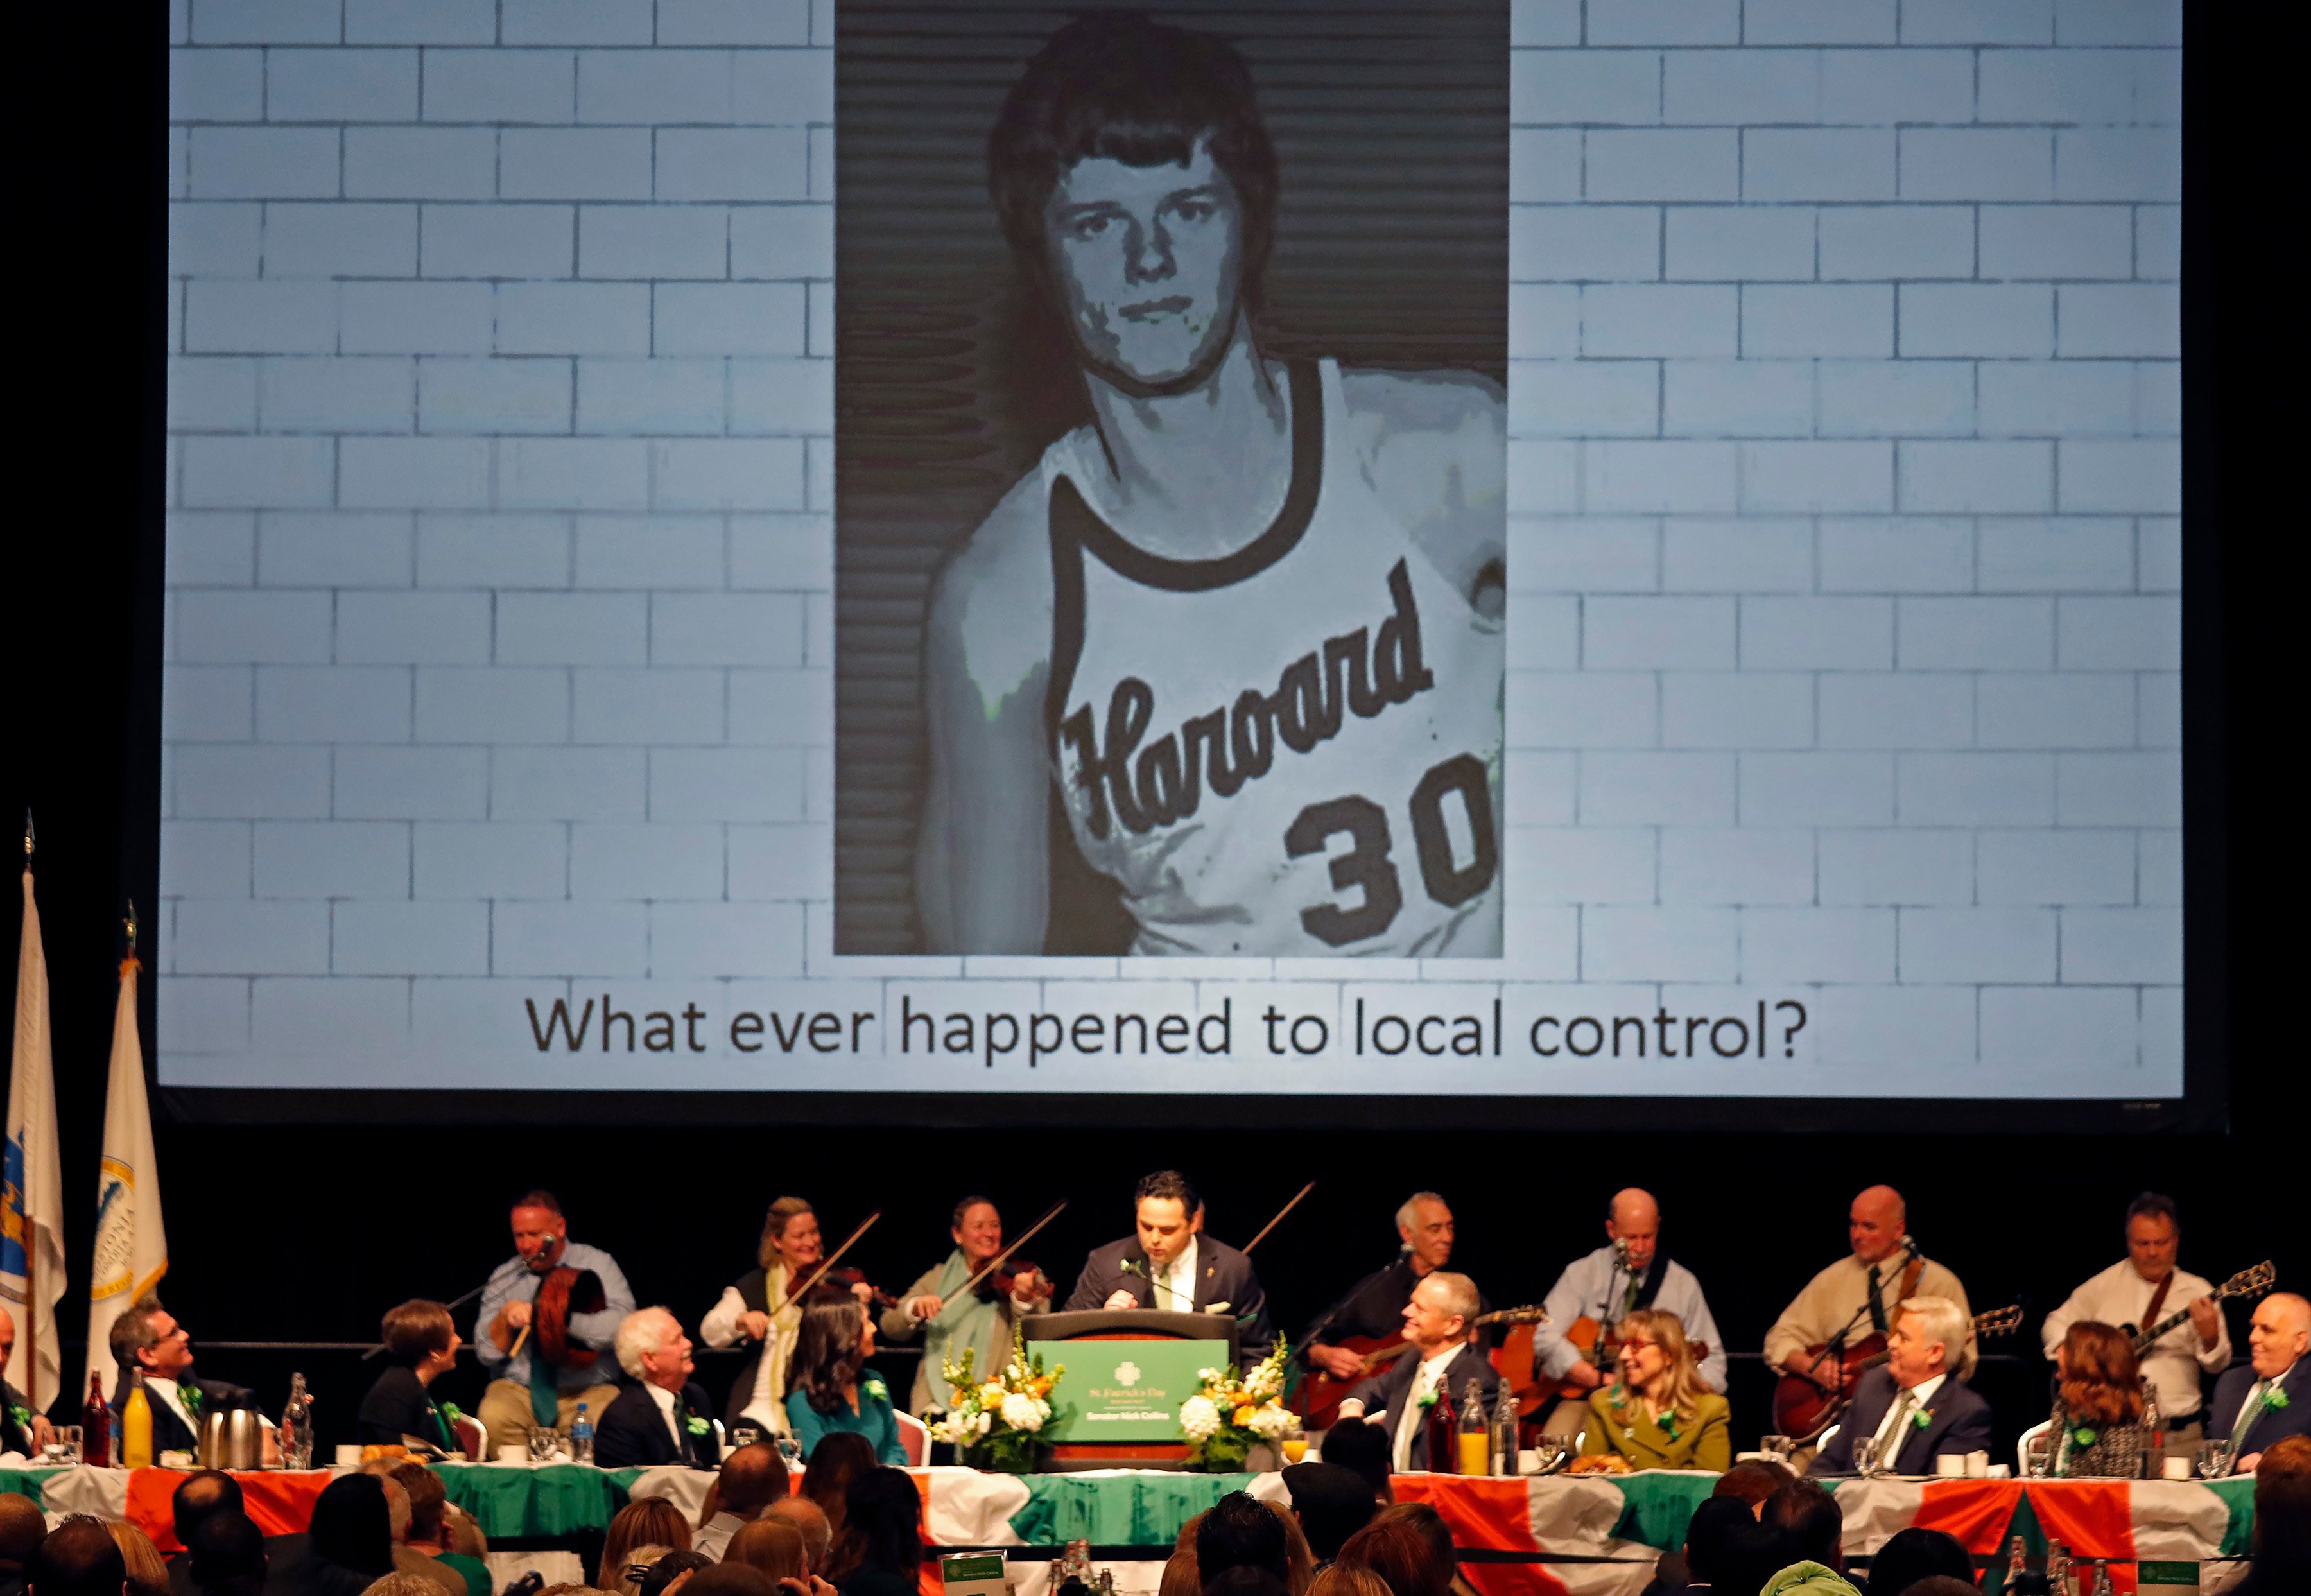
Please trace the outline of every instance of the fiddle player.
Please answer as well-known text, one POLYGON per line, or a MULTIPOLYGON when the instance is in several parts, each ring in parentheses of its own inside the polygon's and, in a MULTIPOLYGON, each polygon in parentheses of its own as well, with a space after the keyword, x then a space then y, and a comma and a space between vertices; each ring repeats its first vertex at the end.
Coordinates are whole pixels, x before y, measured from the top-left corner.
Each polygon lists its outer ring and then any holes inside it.
POLYGON ((1474 1283, 1465 1275, 1442 1270, 1430 1273, 1414 1288, 1401 1315, 1404 1339, 1414 1350, 1358 1382, 1340 1402, 1339 1419, 1362 1418, 1382 1426, 1391 1437, 1391 1472, 1435 1468, 1426 1452, 1424 1399, 1457 1404, 1469 1378, 1476 1378, 1488 1415, 1498 1391, 1499 1377, 1487 1355, 1471 1344, 1469 1330, 1478 1308, 1474 1283))
POLYGON ((2043 1323, 2042 1342, 2050 1360, 2073 1322, 2086 1321, 2132 1328, 2129 1335, 2148 1332, 2162 1321, 2187 1308, 2189 1317, 2138 1355, 2141 1371, 2156 1393, 2160 1414, 2167 1422, 2169 1450, 2178 1455, 2193 1455, 2202 1436, 2202 1373, 2219 1376, 2230 1364, 2232 1347, 2209 1282, 2178 1268, 2179 1216, 2174 1199, 2144 1191, 2127 1207, 2124 1226, 2128 1257, 2080 1285, 2043 1323))
MULTIPOLYGON (((1765 1337, 1763 1352, 1768 1365, 1835 1391, 1840 1386, 1841 1350, 1832 1343, 1841 1338, 1847 1347, 1872 1334, 1887 1334, 1897 1305, 1915 1297, 1939 1298, 1957 1304, 1962 1322, 1972 1316, 1962 1283, 1949 1269, 1923 1258, 1905 1236, 1906 1208, 1900 1192, 1879 1184, 1855 1197, 1849 1210, 1849 1255, 1818 1272, 1787 1307, 1765 1337)), ((1970 1323, 1959 1347, 1950 1348, 1948 1368, 1962 1379, 1972 1371, 1975 1352, 1970 1323)))
POLYGON ((1202 1234, 1206 1210, 1185 1175, 1166 1169, 1144 1177, 1135 1188, 1135 1235, 1101 1246, 1091 1253, 1066 1305, 1067 1310, 1153 1308, 1163 1311, 1227 1313, 1237 1319, 1239 1358, 1248 1364, 1265 1356, 1272 1336, 1262 1289, 1247 1257, 1238 1250, 1202 1234))
POLYGON ((566 1218, 555 1196, 541 1189, 525 1193, 511 1208, 510 1226, 517 1255, 494 1269, 484 1289, 475 1351, 490 1379, 476 1414, 495 1447, 524 1442, 531 1426, 551 1426, 567 1435, 581 1400, 598 1417, 617 1396, 620 1370, 612 1351, 617 1327, 635 1306, 631 1288, 615 1260, 605 1251, 568 1240, 566 1218), (597 1277, 606 1302, 599 1311, 568 1315, 565 1332, 571 1347, 597 1353, 593 1358, 557 1368, 543 1355, 533 1308, 541 1289, 556 1269, 564 1267, 597 1277))
MULTIPOLYGON (((1609 1243, 1566 1266, 1543 1303, 1550 1318, 1535 1327, 1535 1373, 1592 1391, 1611 1382, 1611 1377, 1565 1332, 1584 1316, 1600 1327, 1599 1336, 1635 1311, 1650 1308, 1675 1315, 1687 1344, 1705 1343, 1707 1355, 1696 1362, 1695 1375, 1707 1391, 1722 1395, 1726 1386, 1727 1355, 1696 1277, 1660 1251, 1660 1207, 1651 1193, 1631 1187, 1613 1195, 1604 1226, 1609 1243)), ((1551 1433, 1569 1433, 1585 1419, 1586 1408, 1554 1414, 1547 1426, 1551 1433)))
MULTIPOLYGON (((1394 1262, 1358 1281, 1321 1320, 1321 1333, 1343 1340, 1353 1336, 1382 1341, 1402 1330, 1404 1310, 1419 1281, 1448 1266, 1455 1239, 1454 1214, 1441 1195, 1424 1190, 1414 1193, 1399 1208, 1394 1218, 1401 1249, 1394 1262)), ((1336 1341, 1312 1341, 1304 1351, 1304 1362, 1338 1380, 1359 1380, 1365 1374, 1361 1354, 1336 1341)))
MULTIPOLYGON (((700 1321, 700 1338, 711 1349, 746 1345, 752 1349, 735 1376, 725 1407, 730 1425, 751 1419, 767 1434, 788 1429, 783 1395, 804 1304, 792 1298, 795 1287, 817 1269, 825 1256, 822 1231, 811 1202, 798 1196, 781 1196, 770 1205, 757 1247, 757 1266, 729 1286, 700 1321)), ((873 1302, 873 1287, 860 1285, 850 1287, 864 1306, 873 1302)))
POLYGON ((964 1283, 990 1264, 1003 1251, 1003 1225, 995 1204, 984 1196, 962 1198, 954 1209, 950 1233, 955 1247, 946 1259, 920 1276, 881 1317, 880 1330, 888 1342, 905 1342, 920 1333, 925 1341, 908 1408, 918 1417, 949 1399, 941 1371, 947 1363, 960 1364, 965 1349, 972 1351, 974 1374, 983 1382, 1009 1358, 1016 1321, 1048 1307, 1052 1286, 1029 1265, 1022 1264, 1007 1277, 999 1270, 971 1292, 956 1296, 964 1283), (996 1284, 1007 1279, 1007 1291, 996 1284))

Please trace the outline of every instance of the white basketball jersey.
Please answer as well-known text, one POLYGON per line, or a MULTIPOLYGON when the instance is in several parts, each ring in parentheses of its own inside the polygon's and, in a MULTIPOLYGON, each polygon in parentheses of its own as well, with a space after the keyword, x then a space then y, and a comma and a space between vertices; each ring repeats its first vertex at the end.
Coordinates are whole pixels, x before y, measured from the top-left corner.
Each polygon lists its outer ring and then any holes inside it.
POLYGON ((1099 444, 1089 427, 1060 439, 1043 456, 1058 602, 1049 713, 1057 774, 1077 843, 1090 864, 1116 881, 1138 928, 1135 953, 1208 955, 1498 956, 1501 949, 1500 832, 1504 654, 1503 631, 1443 579, 1366 480, 1348 447, 1341 375, 1332 361, 1289 368, 1294 476, 1277 521, 1247 546, 1217 560, 1183 563, 1148 554, 1121 536, 1098 510, 1099 444))

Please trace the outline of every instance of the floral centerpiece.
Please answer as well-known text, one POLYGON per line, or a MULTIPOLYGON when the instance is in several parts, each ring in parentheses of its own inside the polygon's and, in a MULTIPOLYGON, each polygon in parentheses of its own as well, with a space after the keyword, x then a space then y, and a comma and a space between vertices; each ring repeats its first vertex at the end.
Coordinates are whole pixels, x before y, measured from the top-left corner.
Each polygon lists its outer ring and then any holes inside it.
POLYGON ((1183 1402, 1179 1417, 1194 1461, 1210 1472, 1241 1470, 1254 1445, 1276 1442, 1291 1426, 1295 1417, 1283 1405, 1284 1365, 1289 1347, 1280 1334, 1271 1353, 1248 1373, 1240 1374, 1234 1368, 1199 1370, 1200 1389, 1183 1402))
POLYGON ((1014 1345, 1009 1361, 982 1382, 974 1374, 975 1348, 966 1347, 960 1365, 943 1360, 943 1377, 952 1395, 946 1416, 930 1427, 933 1438, 955 1444, 959 1460, 969 1466, 1012 1473, 1029 1472, 1035 1464, 1043 1433, 1056 1417, 1050 1395, 1065 1371, 1063 1364, 1046 1371, 1041 1353, 1028 1356, 1021 1331, 1015 1326, 1014 1345))

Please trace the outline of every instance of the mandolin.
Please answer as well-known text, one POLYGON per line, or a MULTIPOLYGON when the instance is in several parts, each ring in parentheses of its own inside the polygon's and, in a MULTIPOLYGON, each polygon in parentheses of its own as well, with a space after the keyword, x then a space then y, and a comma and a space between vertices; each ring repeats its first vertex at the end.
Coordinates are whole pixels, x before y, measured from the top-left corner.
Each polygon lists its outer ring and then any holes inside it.
MULTIPOLYGON (((1782 1374, 1774 1395, 1774 1417, 1777 1433, 1808 1441, 1836 1418, 1852 1397, 1863 1373, 1885 1361, 1886 1341, 1883 1335, 1874 1331, 1844 1350, 1834 1384, 1810 1374, 1782 1374)), ((1971 1322, 1974 1336, 1978 1339, 2011 1333, 2020 1326, 2024 1313, 2019 1303, 1975 1315, 1971 1322)), ((1809 1356, 1818 1359, 1827 1344, 1808 1348, 1809 1356)))
MULTIPOLYGON (((2275 1264, 2267 1260, 2233 1276, 2210 1293, 2208 1300, 2214 1302, 2260 1295, 2276 1283, 2275 1264)), ((2190 1316, 2191 1309, 2187 1305, 2145 1331, 2138 1331, 2132 1323, 2120 1327, 2132 1337, 2133 1351, 2139 1356, 2190 1316)))
MULTIPOLYGON (((1338 1379, 1321 1370, 1311 1370, 1295 1393, 1294 1401, 1308 1429, 1327 1429, 1336 1421, 1339 1403, 1357 1382, 1391 1364, 1411 1348, 1400 1330, 1383 1337, 1347 1337, 1334 1344, 1359 1355, 1358 1373, 1351 1379, 1338 1379)), ((1480 1314, 1470 1322, 1471 1330, 1496 1323, 1522 1327, 1547 1321, 1547 1312, 1536 1304, 1480 1314)), ((1529 1367, 1530 1332, 1512 1330, 1512 1338, 1521 1332, 1525 1338, 1529 1367)), ((1492 1355, 1498 1368, 1500 1354, 1492 1355)))

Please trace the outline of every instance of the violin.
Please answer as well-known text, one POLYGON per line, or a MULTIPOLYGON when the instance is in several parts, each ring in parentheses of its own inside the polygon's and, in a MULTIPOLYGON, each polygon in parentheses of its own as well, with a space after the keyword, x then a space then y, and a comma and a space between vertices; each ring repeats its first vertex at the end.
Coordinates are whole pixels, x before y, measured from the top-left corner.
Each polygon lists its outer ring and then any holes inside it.
POLYGON ((899 1306, 898 1299, 882 1289, 873 1286, 861 1269, 852 1266, 842 1266, 827 1269, 816 1278, 807 1294, 790 1292, 789 1301, 800 1294, 807 1303, 851 1297, 855 1286, 867 1286, 870 1294, 869 1302, 881 1309, 899 1306))
POLYGON ((981 1302, 996 1303, 1024 1295, 1033 1300, 1050 1301, 1054 1295, 1054 1282, 1030 1260, 1014 1260, 986 1276, 976 1287, 975 1294, 981 1302), (1019 1287, 1022 1277, 1035 1276, 1033 1285, 1023 1294, 1019 1287))

